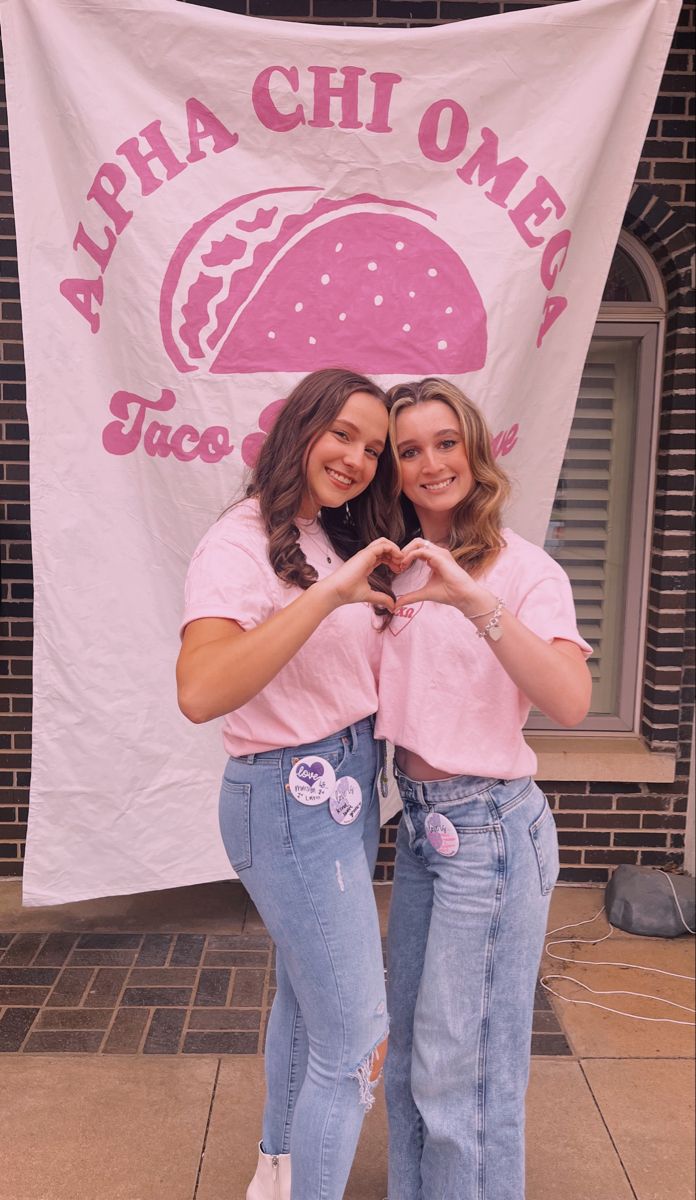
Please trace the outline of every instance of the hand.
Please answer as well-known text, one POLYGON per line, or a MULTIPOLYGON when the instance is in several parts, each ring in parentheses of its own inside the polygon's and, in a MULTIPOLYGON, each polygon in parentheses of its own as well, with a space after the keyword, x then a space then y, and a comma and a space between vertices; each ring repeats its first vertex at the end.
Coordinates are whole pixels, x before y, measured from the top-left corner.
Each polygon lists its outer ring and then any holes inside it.
POLYGON ((376 567, 386 564, 394 574, 401 570, 402 552, 396 544, 386 538, 379 538, 353 556, 330 575, 316 583, 312 587, 326 591, 335 607, 345 604, 365 602, 382 606, 393 612, 396 602, 387 594, 373 589, 369 577, 376 567))
POLYGON ((427 600, 452 605, 468 616, 495 608, 496 599, 490 591, 476 582, 457 562, 449 550, 417 537, 403 549, 401 571, 405 570, 417 559, 423 560, 430 569, 431 575, 426 584, 418 590, 399 596, 397 603, 401 606, 427 600))

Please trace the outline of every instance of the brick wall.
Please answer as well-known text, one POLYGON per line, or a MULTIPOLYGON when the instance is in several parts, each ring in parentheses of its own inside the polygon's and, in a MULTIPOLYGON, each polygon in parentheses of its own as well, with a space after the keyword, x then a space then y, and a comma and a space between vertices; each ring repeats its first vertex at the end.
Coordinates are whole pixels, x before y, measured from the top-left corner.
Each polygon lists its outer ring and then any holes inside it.
MULTIPOLYGON (((694 581, 688 553, 693 510, 694 460, 693 408, 694 366, 693 231, 694 97, 692 89, 694 2, 686 2, 683 8, 624 223, 649 249, 663 274, 669 307, 657 467, 657 481, 650 581, 645 680, 641 732, 651 748, 678 750, 677 774, 673 785, 544 782, 557 819, 561 844, 562 878, 575 882, 605 882, 613 866, 622 862, 679 867, 682 863, 694 696, 694 581)), ((28 446, 21 323, 5 107, 0 110, 0 419, 3 441, 0 457, 0 518, 2 522, 2 609, 0 633, 0 875, 20 875, 27 818, 31 736, 32 574, 28 474, 28 446)), ((459 0, 206 0, 206 6, 250 15, 339 24, 409 26, 433 24, 531 7, 523 3, 495 3, 459 0)), ((393 823, 384 829, 377 874, 382 880, 390 876, 396 829, 393 823)))

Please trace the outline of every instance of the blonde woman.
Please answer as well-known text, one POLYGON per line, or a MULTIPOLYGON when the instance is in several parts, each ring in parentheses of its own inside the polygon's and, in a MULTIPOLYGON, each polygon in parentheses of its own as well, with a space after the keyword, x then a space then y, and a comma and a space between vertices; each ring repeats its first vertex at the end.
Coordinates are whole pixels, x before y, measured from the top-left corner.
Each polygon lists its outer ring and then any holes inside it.
POLYGON ((396 744, 395 771, 405 810, 398 837, 388 945, 388 1002, 392 1025, 386 1077, 390 1132, 389 1200, 522 1200, 524 1193, 524 1102, 529 1062, 534 991, 550 897, 558 872, 557 831, 547 801, 533 780, 537 760, 521 734, 531 703, 565 727, 581 721, 589 706, 591 682, 585 659, 591 650, 578 633, 569 579, 543 550, 503 526, 502 511, 508 492, 508 480, 492 458, 489 431, 476 407, 451 383, 433 378, 394 387, 390 393, 390 439, 400 478, 401 498, 397 520, 405 553, 395 586, 399 605, 382 640, 377 734, 396 744))

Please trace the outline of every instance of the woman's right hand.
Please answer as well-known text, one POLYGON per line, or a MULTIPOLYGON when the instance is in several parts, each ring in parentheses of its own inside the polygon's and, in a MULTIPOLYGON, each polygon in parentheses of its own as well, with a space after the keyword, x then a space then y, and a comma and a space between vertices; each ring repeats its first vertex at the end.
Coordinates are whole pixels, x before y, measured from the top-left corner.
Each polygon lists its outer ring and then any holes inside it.
POLYGON ((396 603, 389 594, 373 589, 368 576, 380 565, 387 565, 393 573, 398 574, 401 568, 402 552, 395 543, 386 538, 378 538, 353 556, 339 567, 329 576, 312 585, 312 590, 317 590, 325 594, 335 607, 346 604, 364 602, 381 606, 393 611, 396 603))
POLYGON ((343 604, 363 602, 379 605, 392 611, 396 604, 389 595, 372 589, 368 576, 377 566, 387 563, 397 573, 400 568, 401 551, 393 542, 381 537, 352 557, 328 577, 318 581, 258 626, 245 630, 233 619, 203 618, 191 621, 185 629, 177 666, 177 682, 180 709, 194 723, 207 721, 239 708, 259 693, 295 655, 327 615, 343 604))

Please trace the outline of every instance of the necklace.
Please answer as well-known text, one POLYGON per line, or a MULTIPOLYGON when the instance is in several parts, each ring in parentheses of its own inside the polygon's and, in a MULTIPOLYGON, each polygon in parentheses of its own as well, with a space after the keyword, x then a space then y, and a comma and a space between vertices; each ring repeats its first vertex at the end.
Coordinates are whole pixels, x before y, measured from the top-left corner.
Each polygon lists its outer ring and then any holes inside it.
MULTIPOLYGON (((319 541, 315 535, 315 530, 310 531, 309 526, 299 526, 301 536, 304 535, 314 546, 321 554, 328 564, 332 564, 333 560, 331 555, 327 554, 326 546, 319 541)), ((317 523, 316 529, 320 528, 317 523)))

